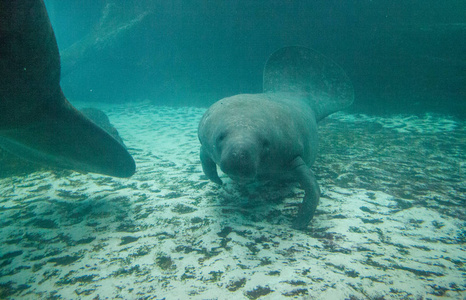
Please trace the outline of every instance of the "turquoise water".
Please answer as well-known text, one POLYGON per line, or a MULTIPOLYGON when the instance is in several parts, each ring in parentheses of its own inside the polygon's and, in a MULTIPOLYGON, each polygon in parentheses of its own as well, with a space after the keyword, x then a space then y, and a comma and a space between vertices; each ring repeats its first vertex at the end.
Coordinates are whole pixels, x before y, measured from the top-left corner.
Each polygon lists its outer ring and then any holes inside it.
POLYGON ((157 104, 208 106, 221 98, 241 93, 256 93, 262 91, 262 69, 269 55, 280 47, 296 45, 312 48, 337 62, 348 74, 354 84, 357 100, 352 109, 371 113, 444 112, 464 116, 466 99, 466 74, 464 51, 466 47, 466 5, 464 1, 412 1, 407 2, 359 1, 222 1, 127 1, 123 4, 117 1, 87 1, 77 4, 55 0, 46 0, 62 56, 62 87, 69 98, 79 101, 123 102, 148 99, 157 104), (76 47, 85 52, 76 53, 76 47))
MULTIPOLYGON (((27 41, 43 43, 29 32, 3 30, 16 27, 9 23, 0 23, 0 58, 0 143, 31 149, 40 144, 49 164, 38 165, 0 149, 0 299, 439 299, 462 299, 466 298, 465 254, 466 156, 465 91, 466 7, 463 1, 413 1, 406 3, 315 1, 86 1, 77 2, 46 0, 47 8, 56 34, 61 58, 61 85, 67 98, 78 109, 93 107, 92 123, 65 105, 63 99, 50 97, 51 111, 36 109, 32 115, 27 110, 42 102, 41 86, 33 85, 37 70, 41 78, 53 77, 54 56, 20 46, 27 41), (298 72, 287 83, 317 97, 315 111, 329 100, 339 105, 350 102, 354 83, 355 104, 322 120, 318 125, 319 143, 317 158, 312 169, 321 188, 321 198, 311 225, 299 231, 291 227, 305 193, 296 183, 275 181, 238 185, 219 170, 222 186, 211 183, 203 172, 199 155, 198 124, 208 107, 221 98, 241 93, 262 93, 264 64, 272 52, 290 44, 311 47, 339 64, 349 78, 334 64, 322 63, 319 56, 298 59, 275 57, 266 77, 270 91, 275 92, 276 79, 288 79, 281 62, 315 62, 318 77, 298 72), (129 153, 137 164, 136 174, 126 179, 83 172, 95 164, 101 172, 115 172, 107 151, 113 147, 129 153), (82 172, 61 169, 52 150, 65 148, 64 157, 84 152, 84 161, 71 157, 82 172), (108 138, 94 122, 119 140, 117 144, 92 137, 108 138), (18 57, 28 63, 16 70, 18 57), (29 142, 21 137, 32 132, 29 142)), ((17 3, 40 3, 35 0, 24 0, 17 3)), ((0 16, 9 21, 10 16, 0 11, 0 16)), ((37 80, 56 89, 48 80, 37 80)), ((3 7, 16 6, 1 0, 3 7)), ((34 9, 24 15, 36 16, 34 9)))

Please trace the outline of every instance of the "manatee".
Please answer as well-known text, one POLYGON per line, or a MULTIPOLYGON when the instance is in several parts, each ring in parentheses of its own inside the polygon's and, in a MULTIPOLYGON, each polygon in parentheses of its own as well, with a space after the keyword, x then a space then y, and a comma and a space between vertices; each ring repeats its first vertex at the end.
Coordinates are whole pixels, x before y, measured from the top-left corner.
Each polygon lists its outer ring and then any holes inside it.
POLYGON ((135 173, 135 161, 125 148, 109 134, 74 108, 67 100, 60 86, 60 59, 56 41, 43 0, 0 0, 0 147, 15 154, 32 161, 82 172, 91 172, 120 177, 128 177, 135 173))
POLYGON ((263 74, 263 93, 255 94, 241 94, 219 100, 206 111, 199 124, 198 135, 201 146, 200 157, 204 173, 212 181, 218 184, 223 184, 217 172, 217 166, 234 181, 245 184, 256 181, 272 180, 297 181, 305 192, 303 201, 300 205, 297 216, 293 223, 293 228, 305 229, 312 219, 319 201, 320 190, 314 174, 310 168, 316 158, 318 149, 317 122, 332 113, 347 107, 352 104, 354 97, 353 87, 347 75, 335 62, 312 50, 304 47, 293 46, 279 49, 270 56, 265 66, 263 74))

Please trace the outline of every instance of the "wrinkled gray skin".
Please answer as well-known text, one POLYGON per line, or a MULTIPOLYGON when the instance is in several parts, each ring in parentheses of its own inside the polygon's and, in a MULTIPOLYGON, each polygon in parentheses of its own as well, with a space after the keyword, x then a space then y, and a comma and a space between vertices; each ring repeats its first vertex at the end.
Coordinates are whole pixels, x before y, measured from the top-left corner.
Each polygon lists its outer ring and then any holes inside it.
POLYGON ((211 106, 200 121, 198 134, 201 145, 200 156, 204 173, 209 179, 218 184, 223 184, 217 173, 217 166, 234 181, 246 183, 258 180, 297 180, 306 193, 293 225, 294 228, 301 229, 306 228, 313 217, 319 201, 320 190, 315 177, 310 168, 316 158, 318 148, 317 121, 329 114, 352 103, 353 99, 352 87, 343 71, 334 63, 309 49, 301 47, 288 47, 279 50, 271 56, 264 70, 264 94, 242 94, 222 99, 211 106), (325 77, 324 81, 315 78, 315 73, 326 72, 332 79, 325 77), (321 64, 316 68, 309 67, 314 63, 321 64), (307 84, 312 78, 316 84, 307 84), (333 99, 327 96, 333 92, 333 99))
POLYGON ((40 0, 0 0, 0 147, 12 153, 28 160, 56 167, 70 169, 82 172, 92 172, 119 177, 128 177, 135 173, 135 163, 132 157, 123 146, 109 134, 74 108, 66 99, 60 87, 60 59, 57 45, 44 3, 40 0))

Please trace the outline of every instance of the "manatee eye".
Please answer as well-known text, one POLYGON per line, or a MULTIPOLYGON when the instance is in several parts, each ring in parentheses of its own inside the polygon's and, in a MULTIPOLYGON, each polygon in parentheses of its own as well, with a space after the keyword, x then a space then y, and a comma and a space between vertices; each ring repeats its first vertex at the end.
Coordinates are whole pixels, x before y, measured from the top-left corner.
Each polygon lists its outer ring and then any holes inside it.
POLYGON ((217 137, 217 141, 216 139, 217 144, 222 142, 225 138, 227 134, 224 130, 223 132, 221 132, 217 137))
POLYGON ((270 149, 270 142, 267 140, 263 140, 262 143, 262 145, 261 158, 264 159, 269 155, 270 149))
POLYGON ((270 144, 269 140, 265 139, 262 141, 262 144, 263 148, 268 150, 270 146, 270 144))

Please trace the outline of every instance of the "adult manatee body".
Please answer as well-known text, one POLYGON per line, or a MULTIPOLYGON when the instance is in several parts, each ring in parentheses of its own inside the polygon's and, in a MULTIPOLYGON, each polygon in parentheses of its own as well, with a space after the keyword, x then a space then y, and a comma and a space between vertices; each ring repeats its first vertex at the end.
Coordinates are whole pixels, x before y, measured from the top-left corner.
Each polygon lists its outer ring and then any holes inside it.
POLYGON ((203 170, 207 177, 215 183, 222 184, 217 172, 217 166, 234 181, 247 183, 258 180, 297 180, 306 193, 293 225, 297 229, 305 228, 313 217, 319 201, 320 191, 316 178, 310 168, 316 158, 318 149, 317 122, 332 113, 352 104, 354 96, 352 84, 343 70, 334 62, 313 50, 303 47, 285 47, 272 54, 265 65, 263 79, 263 94, 242 94, 222 99, 215 103, 206 111, 199 124, 198 134, 201 145, 200 156, 203 170))

